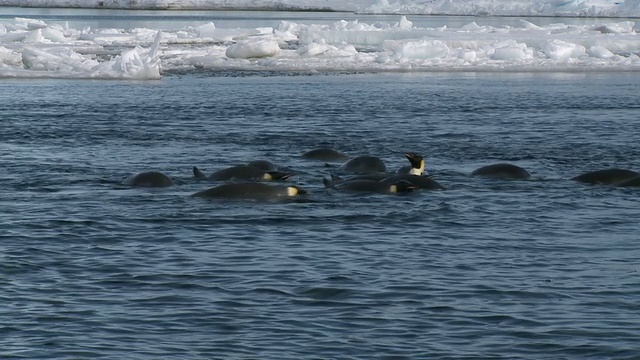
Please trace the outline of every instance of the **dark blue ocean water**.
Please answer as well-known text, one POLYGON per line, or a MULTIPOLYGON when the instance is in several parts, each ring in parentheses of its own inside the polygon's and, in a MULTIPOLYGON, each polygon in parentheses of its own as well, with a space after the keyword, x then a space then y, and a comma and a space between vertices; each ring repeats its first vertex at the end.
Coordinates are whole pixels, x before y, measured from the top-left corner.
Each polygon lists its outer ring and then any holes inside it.
POLYGON ((640 75, 633 73, 500 74, 496 73, 388 74, 322 74, 290 76, 286 74, 208 73, 166 76, 162 81, 144 82, 41 80, 0 80, 0 359, 484 359, 631 359, 640 357, 640 236, 638 190, 579 184, 568 179, 583 172, 611 167, 640 170, 640 75), (426 155, 428 170, 447 190, 398 196, 346 194, 325 190, 321 181, 335 169, 299 158, 300 153, 326 145, 353 155, 378 155, 393 169, 405 165, 404 150, 426 155), (267 159, 298 174, 290 181, 310 191, 302 201, 268 203, 206 201, 188 196, 210 185, 191 179, 192 165, 207 172, 255 159, 267 159), (534 175, 527 181, 486 180, 468 176, 478 166, 507 161, 525 167, 534 175), (130 173, 156 169, 173 176, 178 186, 165 189, 131 189, 120 184, 130 173))

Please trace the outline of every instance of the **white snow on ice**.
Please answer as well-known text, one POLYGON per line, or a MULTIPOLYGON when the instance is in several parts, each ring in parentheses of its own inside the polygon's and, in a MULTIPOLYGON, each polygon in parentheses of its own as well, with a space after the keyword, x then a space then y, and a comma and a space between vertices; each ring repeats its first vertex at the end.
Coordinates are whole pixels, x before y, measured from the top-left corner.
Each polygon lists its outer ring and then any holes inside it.
MULTIPOLYGON (((640 38, 634 22, 628 19, 613 19, 580 25, 569 24, 562 21, 547 25, 538 25, 533 21, 520 20, 514 25, 479 25, 472 16, 464 26, 416 27, 411 21, 411 16, 397 15, 397 21, 375 22, 344 20, 328 24, 302 23, 283 21, 273 27, 221 28, 212 22, 199 22, 179 29, 119 28, 78 28, 27 18, 0 19, 0 77, 102 78, 113 79, 159 79, 163 73, 210 70, 215 71, 241 70, 258 71, 585 71, 640 71, 640 38)), ((361 12, 412 13, 456 13, 520 15, 560 14, 560 9, 571 10, 573 15, 588 14, 620 15, 637 16, 640 0, 612 2, 607 0, 539 1, 442 0, 422 1, 398 1, 380 0, 373 2, 361 0, 349 3, 361 12)), ((130 0, 110 4, 183 6, 202 7, 205 1, 140 1, 130 0)), ((336 8, 341 1, 297 1, 307 7, 336 8)), ((284 1, 273 2, 244 0, 232 3, 250 5, 288 4, 284 1)), ((50 4, 54 1, 30 0, 29 5, 50 4)), ((77 5, 79 1, 61 0, 55 4, 77 5)), ((10 0, 0 0, 0 5, 10 4, 10 0)), ((206 1, 220 5, 226 1, 206 1)), ((86 0, 85 5, 99 2, 86 0)))
POLYGON ((301 10, 318 9, 340 11, 351 11, 363 13, 453 15, 535 16, 575 16, 640 17, 640 0, 348 0, 185 0, 0 0, 0 6, 91 8, 136 9, 179 9, 201 10, 240 9, 283 10, 301 10))

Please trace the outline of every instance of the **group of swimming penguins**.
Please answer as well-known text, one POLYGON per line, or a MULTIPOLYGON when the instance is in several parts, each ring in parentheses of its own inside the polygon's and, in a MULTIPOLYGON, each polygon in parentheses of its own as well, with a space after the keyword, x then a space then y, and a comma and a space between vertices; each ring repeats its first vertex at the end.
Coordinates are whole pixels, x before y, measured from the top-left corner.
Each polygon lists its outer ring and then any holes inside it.
MULTIPOLYGON (((349 159, 344 153, 328 148, 319 148, 303 153, 301 158, 328 163, 343 162, 337 169, 336 173, 349 175, 345 177, 333 174, 330 179, 323 178, 324 187, 338 191, 387 194, 397 194, 420 190, 441 190, 445 188, 425 171, 425 161, 422 155, 412 152, 403 153, 409 164, 398 169, 394 172, 388 172, 383 160, 375 156, 360 156, 349 159)), ((208 198, 264 200, 296 197, 308 193, 303 188, 293 185, 284 185, 278 182, 287 181, 294 173, 280 171, 275 164, 265 160, 256 160, 243 165, 234 166, 217 171, 208 176, 193 166, 193 175, 196 180, 226 181, 225 183, 194 193, 193 197, 208 198)), ((627 187, 640 187, 640 173, 631 170, 612 168, 585 173, 575 177, 571 180, 593 184, 603 184, 627 187)), ((531 176, 526 170, 516 165, 507 163, 498 163, 477 168, 471 175, 502 179, 526 179, 531 176)), ((174 181, 162 172, 148 171, 130 176, 123 181, 124 185, 138 187, 167 187, 175 185, 174 181)))

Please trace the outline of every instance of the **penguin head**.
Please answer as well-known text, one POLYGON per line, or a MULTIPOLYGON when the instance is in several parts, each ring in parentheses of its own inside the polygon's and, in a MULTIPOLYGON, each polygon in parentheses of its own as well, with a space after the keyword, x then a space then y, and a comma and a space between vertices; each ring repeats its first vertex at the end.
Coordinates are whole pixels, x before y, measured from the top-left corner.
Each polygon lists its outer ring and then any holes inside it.
POLYGON ((412 167, 410 171, 410 174, 415 175, 423 175, 425 168, 425 162, 423 156, 420 155, 416 153, 411 152, 407 152, 403 154, 409 161, 410 162, 412 167))
POLYGON ((303 189, 296 186, 288 186, 287 189, 287 195, 291 197, 297 196, 299 195, 303 195, 307 194, 307 191, 303 189))
POLYGON ((397 193, 410 192, 415 190, 419 188, 410 182, 405 180, 400 180, 390 185, 389 190, 390 193, 397 193))
POLYGON ((292 174, 276 171, 268 171, 263 174, 262 179, 265 180, 269 181, 286 180, 292 176, 294 176, 292 174))

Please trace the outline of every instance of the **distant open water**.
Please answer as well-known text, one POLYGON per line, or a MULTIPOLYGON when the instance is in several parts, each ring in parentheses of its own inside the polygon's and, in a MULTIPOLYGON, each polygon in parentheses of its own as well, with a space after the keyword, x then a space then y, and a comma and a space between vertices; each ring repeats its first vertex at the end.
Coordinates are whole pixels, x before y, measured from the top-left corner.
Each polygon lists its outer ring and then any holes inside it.
POLYGON ((578 184, 567 179, 583 172, 614 166, 639 170, 640 75, 635 73, 547 74, 319 74, 308 76, 206 73, 168 76, 157 82, 125 82, 46 80, 1 80, 0 92, 0 359, 302 359, 637 359, 640 355, 639 197, 640 190, 578 184), (324 145, 352 154, 381 156, 392 170, 407 163, 401 152, 412 151, 427 155, 427 169, 448 190, 399 196, 348 195, 324 190, 321 179, 334 169, 299 157, 303 152, 324 145), (311 192, 301 201, 271 203, 202 201, 188 196, 209 186, 191 179, 192 165, 207 172, 256 159, 267 159, 298 174, 292 181, 311 192), (525 167, 534 177, 527 181, 496 181, 468 176, 478 166, 506 161, 525 167), (131 173, 159 169, 175 178, 179 185, 166 189, 130 189, 119 184, 131 173))

